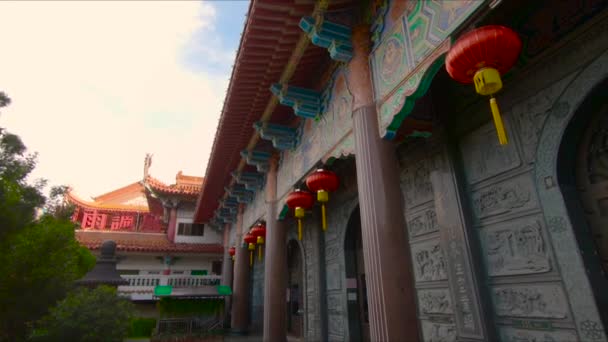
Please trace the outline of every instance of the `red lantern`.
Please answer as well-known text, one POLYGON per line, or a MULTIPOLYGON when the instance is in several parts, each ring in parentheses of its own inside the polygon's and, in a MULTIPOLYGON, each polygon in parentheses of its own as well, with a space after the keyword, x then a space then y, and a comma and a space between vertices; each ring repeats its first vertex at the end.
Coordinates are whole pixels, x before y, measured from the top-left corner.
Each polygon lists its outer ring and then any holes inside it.
POLYGON ((305 210, 312 208, 314 203, 314 199, 313 195, 309 192, 297 189, 293 192, 292 192, 287 196, 286 203, 289 208, 294 210, 294 215, 298 220, 298 239, 302 241, 302 223, 301 219, 305 216, 305 210))
POLYGON ((251 229, 250 234, 251 234, 256 237, 256 241, 259 246, 258 252, 258 256, 259 260, 262 260, 263 245, 265 242, 266 233, 266 229, 265 225, 261 222, 259 222, 251 229))
POLYGON ((255 249, 255 244, 257 240, 257 238, 250 233, 248 233, 244 236, 244 240, 248 245, 248 249, 250 252, 250 266, 254 265, 253 264, 253 252, 255 249))
POLYGON ((236 252, 236 248, 234 246, 229 248, 229 255, 231 255, 233 262, 235 257, 236 252))
POLYGON ((325 232, 327 228, 326 217, 326 209, 325 204, 329 199, 329 192, 333 192, 337 190, 339 186, 339 180, 337 175, 332 171, 321 169, 317 169, 314 173, 307 177, 306 182, 307 187, 312 191, 317 193, 317 201, 321 202, 322 210, 322 228, 325 232))
POLYGON ((457 81, 466 84, 474 83, 477 92, 481 95, 490 95, 490 105, 500 144, 503 145, 508 143, 503 123, 494 94, 498 92, 502 87, 501 75, 507 72, 515 64, 522 49, 522 43, 517 33, 506 27, 494 25, 481 27, 465 34, 458 40, 448 53, 446 59, 446 69, 449 75, 457 81))

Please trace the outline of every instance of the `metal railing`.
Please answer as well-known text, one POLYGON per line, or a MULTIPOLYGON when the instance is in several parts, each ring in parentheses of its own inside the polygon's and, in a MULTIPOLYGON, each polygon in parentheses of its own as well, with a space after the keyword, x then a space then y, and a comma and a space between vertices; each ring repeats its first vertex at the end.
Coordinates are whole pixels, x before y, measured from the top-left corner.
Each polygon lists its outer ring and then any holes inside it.
POLYGON ((133 287, 137 286, 152 287, 159 285, 170 285, 176 287, 193 287, 202 286, 219 285, 221 276, 211 275, 196 276, 190 275, 122 275, 122 277, 128 281, 130 284, 123 287, 133 287))

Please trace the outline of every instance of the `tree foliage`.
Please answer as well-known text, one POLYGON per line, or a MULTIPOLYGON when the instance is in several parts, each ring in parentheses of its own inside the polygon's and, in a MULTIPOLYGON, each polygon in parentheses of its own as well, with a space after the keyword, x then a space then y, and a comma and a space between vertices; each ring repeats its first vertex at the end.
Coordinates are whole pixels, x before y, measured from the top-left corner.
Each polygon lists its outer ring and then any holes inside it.
MULTIPOLYGON (((27 153, 26 146, 19 137, 0 128, 0 341, 19 341, 24 340, 32 323, 48 312, 48 308, 64 297, 75 280, 83 276, 94 263, 94 258, 90 252, 76 241, 74 233, 74 224, 65 218, 52 212, 39 218, 35 217, 37 210, 42 208, 46 200, 41 191, 46 182, 39 181, 33 185, 27 182, 27 178, 36 165, 36 155, 27 153)), ((10 104, 10 100, 4 93, 0 92, 0 107, 10 104)))
POLYGON ((91 342, 107 342, 122 341, 126 336, 130 327, 134 312, 133 305, 127 300, 117 296, 114 288, 103 286, 94 289, 80 288, 70 293, 65 299, 58 303, 40 323, 33 335, 33 341, 68 341, 91 342))

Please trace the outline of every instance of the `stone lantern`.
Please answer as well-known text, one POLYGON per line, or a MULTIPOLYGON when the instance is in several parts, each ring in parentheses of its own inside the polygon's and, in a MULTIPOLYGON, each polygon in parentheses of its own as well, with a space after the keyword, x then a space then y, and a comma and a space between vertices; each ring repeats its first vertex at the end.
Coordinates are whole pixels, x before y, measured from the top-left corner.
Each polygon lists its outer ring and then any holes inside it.
POLYGON ((77 285, 92 288, 94 288, 100 285, 105 285, 115 287, 122 285, 129 285, 128 281, 120 276, 116 269, 116 260, 115 256, 116 242, 109 240, 103 242, 100 249, 101 255, 97 260, 95 266, 82 278, 76 282, 77 285))

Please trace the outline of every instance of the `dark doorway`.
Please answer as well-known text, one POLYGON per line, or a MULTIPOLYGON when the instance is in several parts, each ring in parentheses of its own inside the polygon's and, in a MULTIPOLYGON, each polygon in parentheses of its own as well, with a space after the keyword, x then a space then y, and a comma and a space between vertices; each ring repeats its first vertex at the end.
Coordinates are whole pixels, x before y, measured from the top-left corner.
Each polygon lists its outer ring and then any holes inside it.
POLYGON ((287 247, 288 269, 287 307, 287 329, 288 335, 295 337, 303 337, 303 289, 303 267, 302 252, 298 244, 295 240, 290 240, 287 247))
POLYGON ((606 290, 608 286, 608 99, 605 95, 608 91, 608 80, 605 80, 589 94, 578 109, 565 131, 558 157, 558 176, 561 190, 564 196, 568 211, 594 292, 596 302, 605 327, 608 323, 608 294, 606 290))
POLYGON ((348 223, 345 240, 345 263, 346 281, 347 301, 349 328, 350 341, 370 341, 369 324, 369 319, 364 262, 363 253, 361 230, 359 207, 357 207, 351 215, 348 223))

